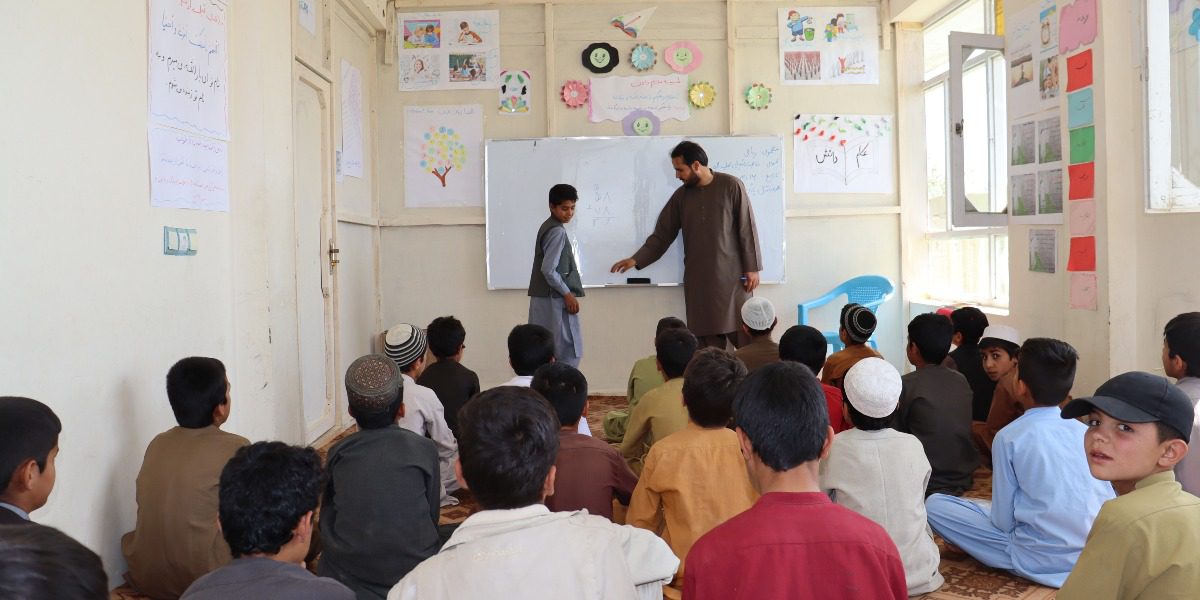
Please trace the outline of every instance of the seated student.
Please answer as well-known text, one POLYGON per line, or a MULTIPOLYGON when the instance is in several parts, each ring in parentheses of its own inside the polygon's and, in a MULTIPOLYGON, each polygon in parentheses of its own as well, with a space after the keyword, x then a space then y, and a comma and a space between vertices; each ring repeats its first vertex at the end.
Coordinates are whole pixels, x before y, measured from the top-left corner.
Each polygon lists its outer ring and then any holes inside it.
POLYGON ((714 528, 694 544, 685 564, 684 599, 757 598, 809 598, 827 600, 906 599, 905 571, 895 545, 881 525, 834 503, 819 489, 819 460, 828 455, 833 436, 823 405, 823 393, 814 375, 803 365, 787 361, 763 367, 747 378, 737 391, 733 406, 736 434, 753 484, 762 495, 752 508, 714 528))
MULTIPOLYGON (((1200 399, 1200 312, 1181 313, 1167 322, 1164 331, 1162 361, 1165 373, 1169 377, 1177 380, 1176 385, 1191 399, 1194 407, 1200 399)), ((1186 457, 1179 462, 1175 469, 1176 478, 1187 493, 1200 494, 1200 452, 1186 457)), ((1200 418, 1193 423, 1191 436, 1200 436, 1200 418)))
POLYGON ((973 391, 972 414, 973 421, 986 421, 991 404, 996 384, 984 371, 982 358, 978 344, 988 323, 986 315, 979 308, 967 306, 956 309, 950 315, 954 330, 952 343, 956 348, 948 355, 949 364, 944 365, 963 374, 973 391))
POLYGON ((134 531, 125 534, 121 540, 122 552, 128 564, 125 580, 141 594, 154 598, 177 598, 199 577, 230 562, 232 556, 217 526, 219 479, 221 470, 238 449, 250 443, 244 437, 221 431, 220 427, 227 421, 231 410, 230 385, 222 361, 206 357, 188 357, 175 363, 166 375, 166 392, 178 426, 157 435, 148 445, 136 482, 137 519, 134 531))
POLYGON ((987 566, 1010 571, 1045 586, 1060 587, 1074 566, 1100 506, 1113 497, 1112 487, 1090 475, 1082 448, 1086 429, 1079 421, 1061 419, 1058 405, 1065 400, 1073 384, 1077 359, 1076 351, 1066 342, 1044 338, 1031 338, 1021 346, 1018 389, 1034 401, 1034 406, 999 432, 994 441, 992 498, 990 502, 933 494, 927 501, 929 523, 934 531, 987 566))
POLYGON ((447 425, 442 404, 434 391, 416 383, 415 379, 421 376, 425 363, 426 339, 421 330, 414 325, 403 323, 390 328, 385 336, 385 354, 393 360, 400 369, 403 382, 403 404, 405 408, 398 423, 401 427, 433 440, 438 449, 439 465, 441 476, 440 505, 444 506, 457 504, 458 500, 448 494, 459 489, 452 472, 458 451, 456 439, 447 425))
MULTIPOLYGON (((664 383, 664 378, 657 365, 656 355, 651 355, 635 362, 629 376, 627 387, 627 398, 628 408, 624 410, 617 409, 609 411, 605 416, 603 426, 605 438, 611 442, 619 442, 623 440, 630 413, 645 393, 664 383)), ((664 317, 658 321, 655 338, 666 329, 686 329, 685 322, 675 317, 664 317)))
POLYGON ((986 421, 983 425, 972 425, 984 450, 984 458, 990 461, 990 448, 997 433, 1033 405, 1032 401, 1020 394, 1017 388, 1018 376, 1017 372, 1020 347, 1020 339, 1017 330, 1009 326, 993 325, 986 328, 979 344, 986 376, 997 384, 996 385, 986 421))
MULTIPOLYGON (((529 387, 536 369, 543 365, 555 362, 555 351, 554 338, 550 331, 540 325, 532 324, 525 324, 514 326, 507 339, 510 365, 517 375, 503 385, 510 386, 529 387)), ((586 419, 581 419, 577 428, 578 432, 584 435, 592 435, 586 419)))
MULTIPOLYGON (((758 497, 746 473, 736 434, 728 428, 732 415, 732 402, 735 391, 746 375, 746 368, 734 355, 722 349, 706 348, 697 352, 685 371, 682 393, 688 417, 687 427, 662 439, 650 449, 627 514, 626 523, 655 532, 666 540, 680 560, 684 561, 695 540, 717 525, 749 508, 758 497)), ((684 574, 681 570, 672 584, 677 590, 684 574)))
MULTIPOLYGON (((789 328, 781 337, 779 344, 780 358, 785 361, 798 362, 808 367, 814 374, 820 372, 825 364, 828 347, 824 334, 811 326, 797 325, 789 328)), ((834 386, 823 383, 821 385, 825 394, 827 408, 831 426, 837 434, 852 427, 844 415, 842 390, 834 386)))
POLYGON ((920 442, 915 437, 890 428, 890 421, 897 407, 902 387, 901 376, 894 367, 882 359, 870 357, 860 361, 845 375, 846 411, 855 427, 833 437, 827 457, 820 463, 820 487, 837 504, 846 507, 883 526, 897 546, 903 561, 908 594, 914 596, 934 591, 942 586, 944 579, 939 571, 940 554, 926 520, 925 489, 931 474, 931 468, 920 442))
POLYGON ((555 464, 557 476, 554 492, 544 501, 551 511, 572 511, 585 509, 591 514, 613 519, 613 498, 628 506, 637 479, 617 450, 607 443, 578 433, 577 424, 588 413, 587 382, 583 374, 573 367, 564 363, 552 363, 538 367, 530 386, 549 402, 559 417, 559 450, 555 464))
POLYGON ((223 468, 220 479, 220 528, 234 558, 233 562, 202 577, 192 584, 183 596, 184 600, 355 600, 355 592, 333 579, 317 577, 303 567, 313 532, 313 517, 320 498, 324 476, 320 458, 312 448, 289 446, 281 442, 257 442, 238 451, 223 468))
POLYGON ((748 371, 752 372, 763 365, 779 361, 779 345, 772 339, 771 334, 778 322, 774 307, 770 301, 763 297, 755 296, 747 300, 740 310, 743 333, 750 337, 749 343, 736 350, 735 354, 745 365, 748 371))
POLYGON ((389 592, 388 600, 429 600, 508 597, 529 600, 576 598, 617 599, 661 597, 661 585, 669 581, 679 563, 666 544, 651 533, 582 512, 551 512, 541 503, 554 491, 560 423, 552 408, 535 391, 509 386, 487 390, 467 403, 460 413, 460 458, 455 470, 483 508, 466 519, 437 554, 416 567, 389 592))
POLYGON ((697 339, 690 331, 682 329, 670 329, 662 332, 655 340, 657 361, 665 380, 664 384, 647 393, 632 411, 625 436, 621 443, 620 452, 635 473, 641 474, 644 459, 651 446, 668 435, 684 428, 687 423, 687 412, 682 402, 683 374, 698 345, 697 339))
POLYGON ((875 330, 877 323, 876 317, 870 309, 855 303, 849 303, 842 308, 840 318, 839 337, 845 348, 829 356, 821 373, 821 383, 841 388, 841 382, 844 375, 858 360, 869 357, 882 358, 879 353, 866 344, 875 330))
POLYGON ((1095 520, 1082 553, 1057 596, 1057 600, 1091 600, 1115 598, 1191 598, 1200 587, 1200 508, 1200 498, 1181 490, 1171 469, 1188 453, 1191 428, 1194 422, 1194 408, 1188 396, 1163 377, 1132 371, 1115 377, 1100 386, 1093 397, 1074 400, 1062 408, 1063 419, 1083 417, 1088 429, 1083 444, 1092 476, 1110 482, 1119 497, 1104 504, 1095 520))
POLYGON ((437 360, 426 367, 416 381, 419 385, 432 389, 443 406, 445 422, 456 439, 458 434, 457 413, 464 403, 480 391, 479 378, 475 372, 462 365, 461 361, 465 350, 465 341, 466 333, 461 321, 452 316, 445 316, 434 319, 429 325, 426 332, 429 348, 437 360))
POLYGON ((384 598, 388 590, 417 564, 436 553, 440 544, 438 526, 439 517, 440 475, 436 443, 396 424, 405 412, 402 389, 407 384, 394 361, 381 353, 357 358, 347 369, 345 381, 349 411, 360 429, 336 444, 329 452, 326 461, 329 478, 322 501, 319 525, 322 553, 316 573, 337 580, 351 588, 361 600, 384 598))
POLYGON ((39 401, 22 397, 0 397, 0 486, 0 525, 22 525, 32 523, 29 514, 45 504, 53 488, 56 476, 55 461, 59 450, 58 438, 62 428, 60 420, 50 408, 39 401))
POLYGON ((107 578, 101 560, 97 554, 62 532, 51 527, 32 524, 0 525, 0 591, 0 598, 28 600, 108 600, 107 578))
POLYGON ((972 392, 963 375, 940 365, 949 350, 952 334, 952 324, 947 317, 931 313, 917 315, 908 325, 907 357, 917 370, 902 376, 903 389, 895 423, 897 431, 912 434, 921 441, 932 470, 926 494, 942 493, 958 496, 971 487, 973 470, 979 465, 979 455, 971 437, 971 408, 972 392))

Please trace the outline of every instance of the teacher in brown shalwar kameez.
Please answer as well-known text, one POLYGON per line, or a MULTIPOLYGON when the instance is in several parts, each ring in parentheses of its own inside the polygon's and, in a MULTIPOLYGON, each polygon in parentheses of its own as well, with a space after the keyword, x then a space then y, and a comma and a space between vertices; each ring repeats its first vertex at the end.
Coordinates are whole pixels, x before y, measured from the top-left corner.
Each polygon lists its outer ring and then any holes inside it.
POLYGON ((684 250, 684 287, 688 327, 704 346, 726 347, 727 341, 739 347, 746 342, 740 333, 740 308, 758 285, 761 259, 757 232, 749 198, 743 182, 730 174, 717 172, 708 167, 708 158, 704 150, 695 142, 683 141, 670 152, 676 176, 683 183, 670 198, 660 213, 654 231, 634 255, 613 265, 612 272, 625 272, 631 268, 644 268, 659 260, 682 229, 684 250))

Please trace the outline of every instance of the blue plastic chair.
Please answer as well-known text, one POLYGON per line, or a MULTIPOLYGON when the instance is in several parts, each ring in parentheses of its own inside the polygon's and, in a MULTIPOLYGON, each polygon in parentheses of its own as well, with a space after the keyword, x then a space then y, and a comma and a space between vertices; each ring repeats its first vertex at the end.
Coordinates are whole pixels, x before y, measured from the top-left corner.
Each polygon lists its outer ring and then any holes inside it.
MULTIPOLYGON (((807 326, 810 312, 819 307, 829 303, 843 294, 847 297, 847 303, 858 303, 869 309, 874 313, 881 304, 893 296, 895 290, 894 285, 887 277, 876 275, 864 275, 847 280, 832 290, 817 298, 798 305, 799 323, 807 326)), ((822 332, 834 352, 841 350, 844 346, 840 339, 838 331, 822 332)), ((873 334, 867 342, 872 348, 878 349, 873 334)))

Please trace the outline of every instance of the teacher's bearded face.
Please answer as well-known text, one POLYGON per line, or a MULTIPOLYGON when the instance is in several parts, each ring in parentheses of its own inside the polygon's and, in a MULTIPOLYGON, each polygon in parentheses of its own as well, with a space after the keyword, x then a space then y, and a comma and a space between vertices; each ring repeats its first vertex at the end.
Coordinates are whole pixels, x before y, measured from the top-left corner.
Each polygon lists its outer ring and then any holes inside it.
POLYGON ((698 161, 692 165, 686 165, 683 161, 682 157, 672 157, 672 164, 674 168, 676 177, 687 187, 693 187, 699 184, 700 178, 698 171, 695 167, 699 165, 698 161))

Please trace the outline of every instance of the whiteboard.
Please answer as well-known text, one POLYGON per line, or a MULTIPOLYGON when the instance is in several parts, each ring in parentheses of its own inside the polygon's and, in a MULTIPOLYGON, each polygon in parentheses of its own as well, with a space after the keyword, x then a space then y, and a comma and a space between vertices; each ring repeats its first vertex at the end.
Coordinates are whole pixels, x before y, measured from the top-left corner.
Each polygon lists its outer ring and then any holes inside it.
MULTIPOLYGON (((628 277, 649 278, 654 285, 680 285, 683 281, 682 234, 676 238, 669 251, 650 267, 621 274, 608 273, 614 263, 632 255, 653 231, 660 211, 680 184, 674 174, 668 154, 684 137, 657 136, 489 140, 485 142, 485 191, 487 272, 489 289, 526 289, 530 279, 537 229, 548 216, 548 190, 557 182, 574 185, 580 194, 574 219, 565 227, 575 240, 584 287, 625 285, 628 277)), ((776 136, 736 136, 728 137, 688 137, 705 148, 712 169, 734 175, 744 182, 752 204, 763 262, 762 283, 783 283, 785 276, 785 240, 783 139, 776 136)))

